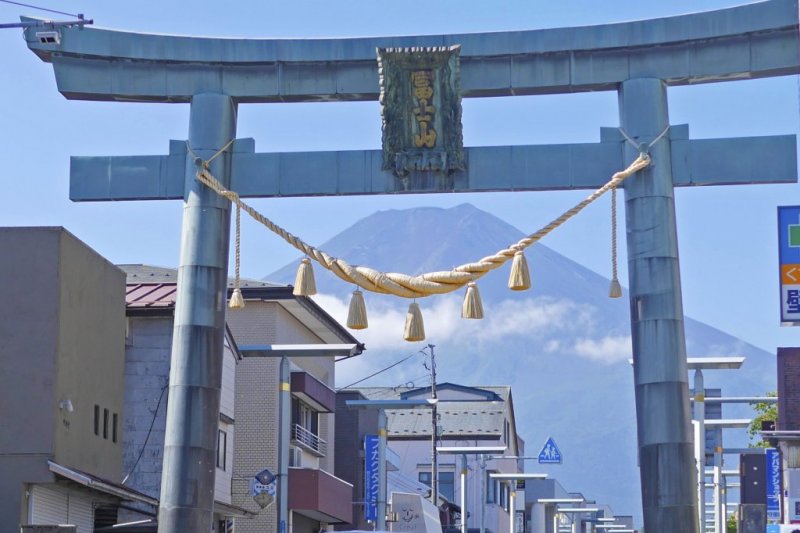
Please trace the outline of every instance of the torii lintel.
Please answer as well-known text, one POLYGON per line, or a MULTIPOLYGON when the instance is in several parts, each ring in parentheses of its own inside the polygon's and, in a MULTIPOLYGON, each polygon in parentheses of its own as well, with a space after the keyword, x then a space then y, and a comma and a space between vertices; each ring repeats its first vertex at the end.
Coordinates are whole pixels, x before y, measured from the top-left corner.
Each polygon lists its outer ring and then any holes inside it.
MULTIPOLYGON (((421 177, 405 181, 381 168, 382 154, 380 150, 319 152, 254 153, 254 139, 237 139, 232 148, 231 188, 243 198, 427 193, 595 189, 603 185, 610 175, 625 167, 623 139, 617 128, 601 128, 601 143, 525 146, 474 147, 465 149, 467 169, 444 177, 421 177)), ((797 181, 796 140, 795 135, 689 140, 687 125, 671 126, 667 139, 670 143, 673 181, 675 186, 690 186, 765 183, 793 183, 797 181)), ((171 140, 169 156, 71 157, 70 198, 74 201, 146 200, 183 199, 185 186, 186 142, 171 140)))
POLYGON ((41 43, 34 28, 25 29, 26 44, 42 59, 53 63, 59 90, 72 99, 159 102, 188 102, 193 95, 208 92, 226 94, 238 102, 323 101, 377 100, 379 94, 376 47, 398 47, 461 46, 461 92, 463 97, 501 96, 565 93, 616 89, 623 81, 636 78, 658 78, 670 85, 679 85, 796 74, 800 71, 800 48, 798 41, 798 0, 773 0, 726 9, 650 20, 572 28, 451 35, 330 39, 230 39, 183 37, 133 33, 92 28, 58 27, 59 42, 41 43))

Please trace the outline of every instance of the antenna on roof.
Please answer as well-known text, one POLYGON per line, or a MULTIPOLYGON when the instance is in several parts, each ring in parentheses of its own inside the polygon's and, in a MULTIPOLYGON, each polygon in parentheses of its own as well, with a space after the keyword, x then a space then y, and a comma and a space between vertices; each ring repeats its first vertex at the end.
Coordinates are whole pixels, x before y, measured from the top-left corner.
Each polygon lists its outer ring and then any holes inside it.
MULTIPOLYGON (((60 27, 84 26, 93 24, 93 19, 85 19, 83 14, 77 14, 76 20, 59 21, 51 20, 26 20, 16 23, 0 23, 0 29, 13 28, 28 28, 33 27, 54 30, 60 27)), ((45 40, 46 36, 43 34, 50 33, 58 34, 58 31, 45 32, 37 32, 37 36, 43 44, 60 44, 60 37, 51 36, 53 40, 45 40)))
MULTIPOLYGON (((87 24, 93 24, 93 19, 86 20, 83 13, 74 14, 52 9, 11 0, 0 0, 3 3, 16 5, 56 14, 72 17, 77 20, 65 21, 42 20, 28 19, 24 16, 22 21, 18 23, 12 23, 0 24, 0 29, 5 28, 19 28, 38 27, 54 29, 58 27, 83 26, 87 24)), ((56 39, 55 36, 51 36, 52 40, 45 40, 48 36, 44 36, 40 37, 42 44, 60 44, 60 39, 56 39)))

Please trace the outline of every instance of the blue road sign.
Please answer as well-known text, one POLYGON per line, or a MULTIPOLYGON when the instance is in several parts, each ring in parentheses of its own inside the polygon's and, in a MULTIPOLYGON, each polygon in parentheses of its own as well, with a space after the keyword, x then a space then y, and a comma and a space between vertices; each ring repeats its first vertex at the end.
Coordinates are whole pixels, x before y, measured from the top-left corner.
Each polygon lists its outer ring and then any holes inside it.
POLYGON ((800 206, 779 206, 778 211, 779 245, 780 291, 781 305, 781 324, 790 325, 800 326, 800 206))
POLYGON ((364 444, 365 448, 365 469, 364 498, 365 504, 364 511, 366 521, 377 521, 377 506, 379 491, 379 437, 376 435, 366 435, 364 444))
POLYGON ((771 521, 779 521, 781 518, 781 499, 782 494, 781 471, 781 461, 779 451, 774 448, 767 448, 765 452, 766 454, 766 505, 767 519, 771 521))
POLYGON ((562 464, 562 456, 560 451, 551 436, 548 438, 538 456, 538 462, 541 464, 562 464))

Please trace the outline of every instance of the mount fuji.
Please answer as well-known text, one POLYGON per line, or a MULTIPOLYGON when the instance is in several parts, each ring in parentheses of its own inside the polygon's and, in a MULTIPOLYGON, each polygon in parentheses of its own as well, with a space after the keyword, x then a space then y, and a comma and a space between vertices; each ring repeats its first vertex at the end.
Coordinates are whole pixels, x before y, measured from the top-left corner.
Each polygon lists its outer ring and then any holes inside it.
MULTIPOLYGON (((469 385, 511 385, 518 432, 526 443, 526 455, 534 456, 550 436, 557 442, 565 461, 560 465, 526 464, 526 470, 548 473, 570 491, 583 493, 586 498, 610 504, 617 514, 632 514, 641 521, 640 483, 637 462, 636 425, 628 303, 627 297, 608 299, 609 280, 539 243, 526 250, 534 288, 520 293, 506 289, 509 265, 490 273, 478 282, 486 315, 484 320, 460 320, 462 292, 419 300, 425 319, 427 341, 412 345, 401 339, 407 301, 365 292, 370 328, 354 334, 368 346, 365 354, 337 366, 337 386, 345 386, 386 367, 431 343, 436 345, 437 380, 469 385)), ((415 274, 446 269, 490 255, 525 236, 521 231, 472 205, 464 204, 449 209, 425 208, 379 211, 363 219, 319 247, 329 254, 381 270, 415 274)), ((776 388, 775 356, 716 328, 687 317, 685 321, 687 352, 690 356, 743 355, 748 359, 740 371, 715 373, 706 386, 719 386, 727 396, 759 395, 776 388)), ((354 288, 315 265, 318 295, 313 298, 343 324, 346 320, 348 295, 354 288)), ((431 383, 421 357, 412 358, 362 383, 369 386, 424 385, 431 383)), ((263 278, 271 282, 294 283, 297 261, 263 278)), ((746 446, 746 436, 725 436, 727 445, 746 446)), ((748 407, 744 413, 725 412, 725 417, 751 415, 748 407)))

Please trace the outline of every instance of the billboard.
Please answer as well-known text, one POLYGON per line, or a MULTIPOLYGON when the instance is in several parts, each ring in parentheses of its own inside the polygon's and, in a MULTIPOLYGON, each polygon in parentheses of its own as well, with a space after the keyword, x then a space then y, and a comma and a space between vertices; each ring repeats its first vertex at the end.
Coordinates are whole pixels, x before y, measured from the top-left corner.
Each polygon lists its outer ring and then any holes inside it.
POLYGON ((800 326, 800 206, 780 206, 778 210, 779 250, 780 288, 781 308, 781 324, 800 326))

